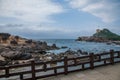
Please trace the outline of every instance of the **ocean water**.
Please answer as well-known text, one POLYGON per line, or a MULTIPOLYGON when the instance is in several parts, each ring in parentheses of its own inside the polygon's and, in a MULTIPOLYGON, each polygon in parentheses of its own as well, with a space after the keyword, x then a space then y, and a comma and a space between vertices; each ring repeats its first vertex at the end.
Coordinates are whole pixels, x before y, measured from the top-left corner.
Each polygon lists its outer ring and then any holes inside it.
POLYGON ((114 44, 108 45, 105 43, 101 43, 91 42, 79 41, 75 41, 75 39, 42 39, 39 41, 45 41, 49 44, 48 45, 56 44, 56 46, 60 47, 65 46, 69 47, 65 49, 53 50, 49 51, 52 52, 56 54, 59 54, 60 52, 64 52, 69 49, 76 51, 77 50, 81 49, 82 51, 86 51, 90 53, 93 52, 94 53, 98 53, 107 52, 111 49, 115 50, 116 51, 120 50, 120 45, 116 45, 114 44))

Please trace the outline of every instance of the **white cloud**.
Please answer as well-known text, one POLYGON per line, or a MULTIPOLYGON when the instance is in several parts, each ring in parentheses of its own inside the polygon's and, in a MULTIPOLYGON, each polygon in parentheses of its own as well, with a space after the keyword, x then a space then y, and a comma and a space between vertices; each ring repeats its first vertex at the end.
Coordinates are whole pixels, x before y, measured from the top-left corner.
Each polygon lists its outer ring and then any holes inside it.
POLYGON ((14 18, 19 19, 24 21, 37 22, 35 21, 40 22, 51 22, 52 20, 50 16, 54 14, 60 13, 64 11, 61 5, 57 3, 52 2, 52 0, 0 0, 0 16, 5 17, 14 18))
POLYGON ((79 10, 80 11, 88 12, 89 13, 97 17, 102 19, 102 21, 107 22, 112 22, 119 19, 120 15, 119 17, 120 12, 119 7, 120 9, 120 1, 112 0, 68 0, 68 1, 72 8, 75 8, 79 10))
POLYGON ((35 26, 30 26, 18 27, 19 31, 21 28, 21 31, 27 30, 31 32, 47 32, 51 33, 49 32, 54 33, 60 32, 63 33, 67 33, 67 34, 72 32, 76 32, 80 30, 75 29, 71 29, 68 27, 63 27, 65 28, 58 26, 51 26, 45 25, 41 26, 37 26, 33 25, 35 26))
POLYGON ((64 28, 59 26, 55 26, 45 25, 31 25, 17 24, 0 24, 0 32, 5 31, 3 32, 14 33, 19 33, 23 32, 21 33, 29 32, 27 33, 32 32, 30 33, 34 32, 32 33, 44 32, 42 33, 46 32, 51 33, 55 33, 59 32, 67 34, 73 32, 71 33, 79 32, 79 29, 75 28, 64 27, 64 28))

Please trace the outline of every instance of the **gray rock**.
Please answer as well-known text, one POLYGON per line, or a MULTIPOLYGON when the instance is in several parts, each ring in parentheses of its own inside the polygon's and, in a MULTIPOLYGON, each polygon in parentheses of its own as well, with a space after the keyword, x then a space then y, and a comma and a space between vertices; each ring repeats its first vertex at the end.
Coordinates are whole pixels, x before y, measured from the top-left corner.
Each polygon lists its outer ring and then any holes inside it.
POLYGON ((9 44, 16 45, 19 43, 17 41, 13 40, 9 42, 11 43, 9 44))
POLYGON ((5 66, 7 63, 7 61, 4 61, 0 60, 0 66, 5 66))
POLYGON ((69 48, 67 46, 63 46, 61 47, 62 49, 69 48))
POLYGON ((41 49, 45 50, 46 48, 47 50, 47 46, 48 47, 46 42, 42 42, 44 43, 41 43, 41 49))
MULTIPOLYGON (((32 55, 29 53, 22 53, 20 57, 21 60, 24 60, 32 58, 32 55)), ((18 57, 19 57, 19 56, 18 55, 18 57)))
POLYGON ((57 48, 56 44, 54 44, 50 47, 54 48, 57 48))
POLYGON ((18 51, 5 51, 1 53, 1 57, 2 56, 9 59, 14 60, 23 60, 30 59, 32 57, 31 54, 27 53, 23 53, 18 51))

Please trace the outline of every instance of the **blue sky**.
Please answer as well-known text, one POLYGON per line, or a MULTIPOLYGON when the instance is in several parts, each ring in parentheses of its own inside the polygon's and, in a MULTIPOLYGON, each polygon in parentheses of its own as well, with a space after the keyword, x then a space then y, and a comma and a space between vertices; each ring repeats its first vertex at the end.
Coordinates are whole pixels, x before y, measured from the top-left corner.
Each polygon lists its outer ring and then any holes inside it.
POLYGON ((0 0, 0 32, 6 32, 10 33, 14 35, 19 35, 27 38, 42 39, 54 39, 52 38, 59 39, 76 38, 79 36, 89 36, 96 32, 94 31, 99 28, 100 29, 107 28, 114 32, 118 34, 120 34, 120 10, 119 11, 120 5, 120 1, 118 0, 0 0))

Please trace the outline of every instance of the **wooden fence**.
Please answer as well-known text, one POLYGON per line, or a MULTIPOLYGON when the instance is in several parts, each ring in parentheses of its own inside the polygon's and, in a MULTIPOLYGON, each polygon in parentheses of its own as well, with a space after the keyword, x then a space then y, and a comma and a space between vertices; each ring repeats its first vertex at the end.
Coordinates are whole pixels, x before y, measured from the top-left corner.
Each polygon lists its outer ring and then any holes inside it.
POLYGON ((8 78, 14 76, 19 76, 19 79, 22 80, 35 80, 48 77, 52 76, 56 76, 61 74, 65 74, 66 75, 71 72, 80 71, 88 69, 93 69, 97 67, 108 65, 110 64, 113 65, 120 62, 120 51, 109 50, 111 51, 109 52, 99 54, 95 54, 91 53, 87 56, 83 56, 74 58, 70 58, 64 57, 64 59, 51 61, 41 62, 37 62, 31 61, 31 63, 25 64, 27 63, 23 64, 11 65, 3 67, 0 67, 0 71, 3 71, 4 74, 2 74, 1 73, 0 78, 8 78), (23 68, 25 67, 29 67, 30 69, 31 70, 27 70, 18 72, 12 71, 13 72, 9 71, 13 69, 23 68), (49 67, 49 64, 54 64, 57 63, 57 66, 49 67), (32 75, 26 78, 25 75, 27 75, 30 74, 32 75), (42 66, 42 68, 38 68, 40 67, 42 66), (43 73, 40 73, 41 72, 43 73))

